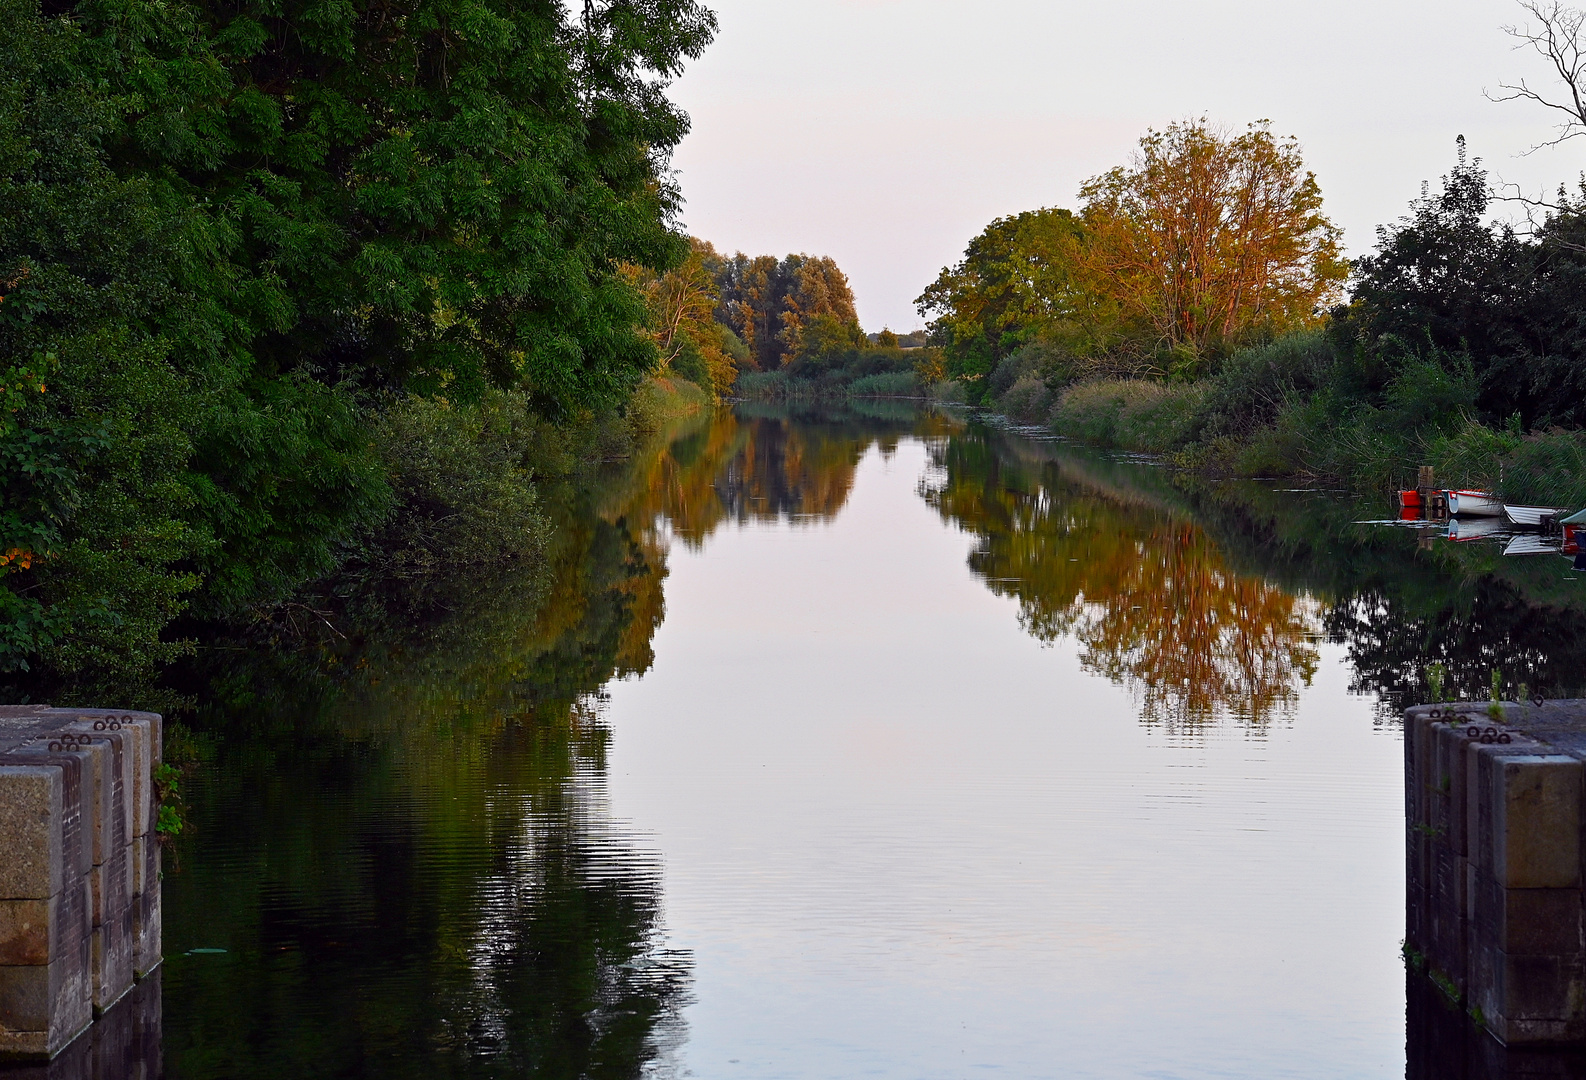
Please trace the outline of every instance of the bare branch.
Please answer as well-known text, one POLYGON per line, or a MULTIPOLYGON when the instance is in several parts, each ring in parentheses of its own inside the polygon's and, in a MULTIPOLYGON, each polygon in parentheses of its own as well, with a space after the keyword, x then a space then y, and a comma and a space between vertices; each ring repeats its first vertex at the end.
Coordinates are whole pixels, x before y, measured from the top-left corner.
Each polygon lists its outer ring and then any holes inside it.
POLYGON ((1535 90, 1523 78, 1517 83, 1500 83, 1498 95, 1484 90, 1484 96, 1495 102, 1522 100, 1534 102, 1566 117, 1557 125, 1557 138, 1532 146, 1526 153, 1555 146, 1586 133, 1586 41, 1581 40, 1586 24, 1586 11, 1567 7, 1559 0, 1521 0, 1520 7, 1539 23, 1538 27, 1508 25, 1501 29, 1516 42, 1515 49, 1530 49, 1548 61, 1562 87, 1563 94, 1557 98, 1535 90))

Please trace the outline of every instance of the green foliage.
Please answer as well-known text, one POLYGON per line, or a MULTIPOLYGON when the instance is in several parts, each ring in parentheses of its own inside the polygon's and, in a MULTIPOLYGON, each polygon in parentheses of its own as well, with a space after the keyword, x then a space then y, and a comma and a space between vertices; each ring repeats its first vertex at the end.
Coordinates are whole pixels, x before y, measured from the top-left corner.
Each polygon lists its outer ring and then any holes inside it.
POLYGON ((740 252, 725 258, 711 250, 705 262, 721 295, 715 318, 734 332, 749 352, 748 364, 740 360, 740 368, 773 371, 802 356, 829 350, 843 334, 851 336, 853 345, 863 346, 851 288, 845 275, 831 258, 791 254, 780 260, 768 255, 750 257, 740 252), (818 340, 805 346, 805 330, 824 317, 835 321, 818 330, 818 340))
POLYGON ((849 384, 847 390, 850 397, 919 397, 920 389, 918 380, 913 371, 892 371, 863 376, 849 384))
POLYGON ((176 836, 182 832, 185 825, 185 806, 181 789, 181 772, 173 764, 162 762, 153 766, 152 777, 155 798, 158 808, 154 831, 163 838, 176 836))
MULTIPOLYGON (((848 354, 867 349, 868 341, 856 322, 846 321, 835 314, 823 313, 810 318, 802 327, 798 349, 792 360, 793 366, 807 370, 816 370, 848 354)), ((891 346, 879 346, 878 351, 887 352, 898 348, 895 344, 891 346)))
POLYGON ((1315 331, 1302 331, 1279 338, 1271 343, 1236 352, 1226 359, 1214 377, 1206 381, 1206 394, 1200 418, 1203 437, 1246 436, 1259 429, 1274 424, 1287 405, 1308 399, 1329 383, 1337 361, 1334 345, 1325 334, 1315 331))
POLYGON ((805 354, 781 370, 770 372, 746 372, 740 375, 735 389, 739 395, 750 399, 771 400, 873 396, 909 396, 917 393, 921 383, 917 369, 920 351, 852 344, 855 339, 848 329, 829 324, 833 328, 834 350, 823 354, 805 354))
POLYGON ((1461 141, 1459 162, 1443 180, 1440 191, 1414 200, 1408 217, 1381 232, 1376 253, 1358 261, 1351 303, 1336 314, 1334 332, 1347 347, 1352 367, 1351 395, 1367 401, 1383 391, 1405 365, 1434 356, 1466 356, 1476 383, 1475 417, 1486 424, 1506 424, 1517 413, 1523 428, 1586 426, 1586 244, 1586 188, 1576 198, 1561 189, 1558 206, 1530 239, 1517 236, 1510 227, 1486 221, 1491 194, 1480 161, 1466 161, 1461 141))
POLYGON ((371 571, 396 580, 453 576, 539 552, 545 543, 548 524, 542 514, 528 458, 544 420, 534 413, 525 394, 493 390, 476 404, 459 405, 430 398, 408 397, 384 411, 374 427, 374 446, 394 490, 396 507, 366 548, 371 571))
POLYGON ((1203 392, 1199 387, 1137 379, 1095 381, 1077 384, 1062 394, 1051 414, 1055 429, 1096 444, 1158 454, 1183 446, 1194 427, 1203 392))
POLYGON ((658 266, 682 258, 687 244, 666 226, 679 197, 666 172, 667 155, 687 131, 687 118, 659 92, 687 58, 699 55, 714 31, 714 17, 691 0, 585 5, 581 17, 564 6, 404 0, 395 7, 359 1, 328 9, 305 0, 217 5, 209 0, 154 6, 139 0, 83 0, 75 13, 108 85, 130 105, 110 139, 121 171, 161 177, 173 196, 191 198, 226 226, 216 237, 231 295, 218 299, 246 324, 262 371, 308 370, 333 383, 349 378, 462 398, 492 385, 524 387, 543 405, 562 412, 619 405, 654 361, 654 349, 638 332, 643 303, 615 271, 620 260, 658 266))
POLYGON ((1053 396, 1044 382, 1039 379, 1027 376, 1018 380, 997 402, 998 409, 1009 417, 1021 423, 1036 423, 1046 418, 1053 401, 1053 396))
MULTIPOLYGON (((135 705, 161 667, 186 647, 169 629, 183 611, 211 620, 283 603, 377 532, 394 502, 383 464, 370 445, 369 399, 394 390, 466 403, 507 387, 564 421, 615 415, 656 361, 655 347, 639 331, 644 301, 616 270, 620 261, 667 267, 688 250, 670 222, 678 200, 667 157, 688 126, 663 89, 714 33, 714 16, 690 0, 560 6, 412 0, 390 5, 86 0, 43 16, 36 0, 0 3, 0 382, 5 398, 0 421, 0 666, 10 698, 44 694, 63 702, 107 694, 135 705)), ((479 435, 464 423, 458 447, 479 435)))
POLYGON ((6 557, 0 584, 0 670, 40 685, 62 704, 92 695, 106 685, 143 682, 183 647, 160 636, 198 582, 183 568, 210 549, 206 529, 190 520, 193 498, 183 479, 206 386, 202 372, 184 376, 169 360, 173 344, 214 329, 182 294, 184 244, 193 241, 186 219, 161 205, 147 182, 117 179, 107 168, 94 140, 116 117, 116 105, 83 67, 84 39, 70 21, 41 18, 32 4, 3 0, 0 8, 0 189, 0 380, 7 398, 0 422, 0 553, 6 557))
POLYGON ((915 302, 921 315, 932 319, 933 338, 946 352, 947 377, 965 382, 973 401, 983 401, 991 391, 985 381, 1003 361, 1037 334, 1074 333, 1075 313, 1085 305, 1076 299, 1077 266, 1074 252, 1083 230, 1070 210, 1043 209, 996 220, 968 244, 963 261, 943 271, 915 302))
POLYGON ((249 605, 281 603, 297 586, 333 571, 348 544, 377 526, 393 505, 390 482, 371 445, 365 417, 345 387, 328 387, 302 375, 258 383, 252 394, 226 394, 209 414, 197 444, 198 458, 209 466, 192 480, 201 512, 226 542, 201 562, 208 584, 199 612, 210 617, 227 616, 249 605))

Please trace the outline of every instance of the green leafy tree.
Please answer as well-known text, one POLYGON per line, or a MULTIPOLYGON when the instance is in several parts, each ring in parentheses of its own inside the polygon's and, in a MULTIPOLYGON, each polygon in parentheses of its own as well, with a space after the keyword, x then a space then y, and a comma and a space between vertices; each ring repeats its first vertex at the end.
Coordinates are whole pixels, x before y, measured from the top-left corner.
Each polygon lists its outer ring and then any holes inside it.
POLYGON ((5 402, 0 552, 0 671, 27 672, 35 692, 88 696, 153 675, 180 647, 167 628, 184 609, 209 618, 282 601, 305 582, 334 570, 353 541, 374 529, 392 504, 390 486, 370 448, 365 390, 393 388, 468 402, 495 385, 526 391, 541 408, 560 416, 616 410, 657 358, 641 330, 643 300, 617 273, 619 261, 668 266, 688 250, 669 222, 678 198, 665 164, 688 121, 664 96, 666 81, 711 38, 714 16, 684 0, 589 2, 578 11, 547 3, 241 3, 60 0, 0 0, 0 359, 5 402))
POLYGON ((1563 190, 1531 237, 1519 236, 1511 226, 1486 220, 1492 195, 1479 159, 1466 160, 1462 139, 1459 160, 1435 192, 1423 192, 1402 221, 1381 230, 1376 252, 1357 261, 1351 302, 1335 314, 1333 328, 1348 361, 1349 392, 1365 400, 1376 401, 1409 369, 1450 356, 1464 357, 1476 378, 1475 413, 1486 423, 1503 425, 1516 415, 1525 427, 1586 426, 1586 256, 1586 191, 1577 197, 1563 190))
POLYGON ((557 3, 474 0, 357 1, 329 7, 306 0, 154 4, 141 0, 83 0, 74 14, 99 51, 112 88, 134 104, 113 137, 116 163, 124 170, 157 175, 174 191, 202 203, 227 225, 219 253, 228 262, 236 317, 248 320, 261 372, 309 371, 322 380, 399 385, 418 392, 476 396, 487 385, 523 387, 559 413, 616 407, 654 362, 654 349, 637 330, 643 305, 615 272, 620 261, 663 266, 686 255, 687 243, 668 226, 679 196, 667 170, 668 155, 687 130, 687 117, 663 95, 666 84, 714 33, 714 16, 690 0, 612 0, 571 10, 557 3))
POLYGON ((1082 226, 1069 210, 1043 209, 998 219, 970 242, 962 261, 942 272, 915 302, 921 315, 931 320, 932 337, 945 349, 947 377, 965 381, 976 401, 984 397, 986 379, 1001 361, 1039 335, 1064 336, 1077 348, 1081 338, 1107 324, 1103 298, 1088 294, 1078 284, 1078 249, 1083 240, 1082 226))

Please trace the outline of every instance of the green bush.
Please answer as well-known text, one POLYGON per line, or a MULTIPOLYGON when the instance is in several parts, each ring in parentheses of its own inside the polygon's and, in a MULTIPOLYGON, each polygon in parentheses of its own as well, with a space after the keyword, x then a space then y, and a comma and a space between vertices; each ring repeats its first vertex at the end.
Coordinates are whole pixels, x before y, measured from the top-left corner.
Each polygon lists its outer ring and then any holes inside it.
POLYGON ((1051 408, 1053 397, 1045 382, 1032 375, 1025 375, 1005 391, 997 401, 997 408, 1013 420, 1022 423, 1037 423, 1045 419, 1051 408))
POLYGON ((374 575, 399 579, 448 574, 493 565, 536 553, 545 542, 547 525, 540 508, 528 455, 543 422, 522 393, 495 391, 476 404, 456 405, 439 399, 405 397, 379 415, 372 434, 375 450, 388 472, 396 502, 392 513, 365 546, 365 561, 374 575))
POLYGON ((1237 351, 1225 360, 1220 370, 1205 382, 1205 397, 1198 422, 1199 434, 1208 440, 1226 436, 1241 437, 1274 423, 1289 403, 1308 400, 1332 379, 1338 361, 1335 347, 1324 333, 1307 331, 1286 335, 1269 344, 1237 351))
POLYGON ((951 379, 930 384, 930 397, 935 401, 946 404, 966 404, 970 398, 963 380, 951 379))
POLYGON ((1110 379, 1077 384, 1063 393, 1052 412, 1051 423, 1056 432, 1098 444, 1145 452, 1162 453, 1187 445, 1204 393, 1202 387, 1137 379, 1110 379))
POLYGON ((850 396, 861 397, 908 397, 919 396, 920 390, 918 381, 913 371, 896 371, 875 374, 858 378, 848 385, 847 391, 850 396))

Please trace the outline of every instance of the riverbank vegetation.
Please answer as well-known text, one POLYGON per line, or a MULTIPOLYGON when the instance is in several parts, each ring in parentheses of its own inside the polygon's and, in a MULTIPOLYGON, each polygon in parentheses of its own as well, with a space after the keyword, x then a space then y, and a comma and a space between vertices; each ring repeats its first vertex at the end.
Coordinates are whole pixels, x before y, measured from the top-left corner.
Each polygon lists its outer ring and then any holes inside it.
POLYGON ((1235 138, 1194 122, 1147 135, 1131 164, 1085 186, 1081 212, 1038 211, 994 222, 919 300, 971 400, 1091 443, 1172 456, 1177 463, 1216 476, 1301 476, 1373 490, 1406 485, 1419 465, 1433 465, 1443 483, 1498 489, 1515 501, 1579 505, 1586 500, 1586 337, 1580 332, 1586 264, 1586 193, 1562 192, 1526 232, 1489 219, 1494 197, 1479 160, 1467 160, 1462 139, 1457 162, 1435 191, 1423 191, 1402 220, 1381 229, 1374 253, 1356 260, 1345 283, 1337 232, 1321 214, 1319 192, 1292 143, 1277 143, 1260 125, 1235 138))
POLYGON ((498 10, 431 3, 307 5, 0 0, 0 394, 0 506, 0 674, 7 699, 154 701, 153 680, 208 624, 278 620, 310 594, 348 594, 369 580, 513 559, 542 542, 534 482, 622 450, 678 386, 645 383, 660 365, 644 293, 624 275, 624 264, 664 271, 688 263, 690 244, 671 224, 680 199, 667 160, 689 123, 662 91, 714 34, 714 15, 690 0, 498 10))

